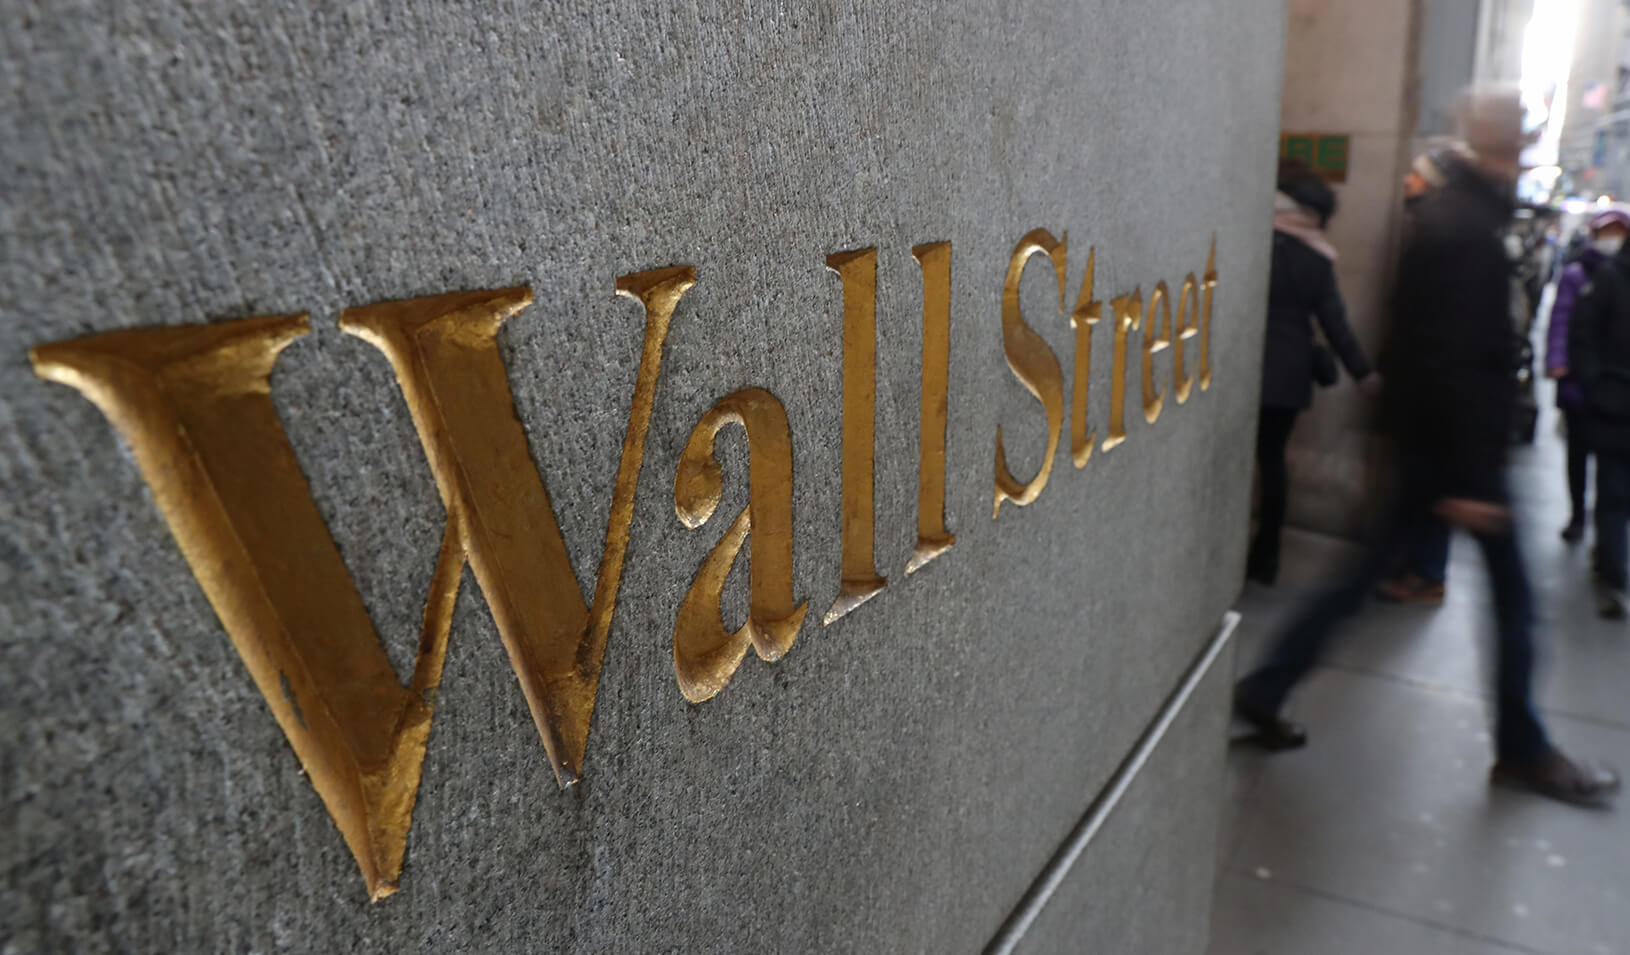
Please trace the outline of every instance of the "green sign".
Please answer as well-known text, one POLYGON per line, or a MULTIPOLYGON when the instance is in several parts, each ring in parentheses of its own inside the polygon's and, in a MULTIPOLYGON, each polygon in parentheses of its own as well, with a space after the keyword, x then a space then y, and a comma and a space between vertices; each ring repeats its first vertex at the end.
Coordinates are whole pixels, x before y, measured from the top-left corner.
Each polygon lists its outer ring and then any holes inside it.
POLYGON ((1349 136, 1345 134, 1286 133, 1281 135, 1280 160, 1294 159, 1302 162, 1315 172, 1334 182, 1346 182, 1349 145, 1349 136))

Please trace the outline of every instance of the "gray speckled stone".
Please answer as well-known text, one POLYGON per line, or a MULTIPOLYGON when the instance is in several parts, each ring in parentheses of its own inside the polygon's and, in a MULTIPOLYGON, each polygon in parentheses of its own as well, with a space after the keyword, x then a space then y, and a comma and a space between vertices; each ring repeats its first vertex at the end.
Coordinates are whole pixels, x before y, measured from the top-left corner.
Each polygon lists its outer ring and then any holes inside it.
MULTIPOLYGON (((1285 13, 1269 0, 1024 3, 614 4, 127 4, 0 0, 0 640, 0 951, 972 951, 982 947, 1213 631, 1241 576, 1285 13), (444 517, 405 406, 381 355, 335 328, 340 308, 420 294, 531 283, 538 300, 501 338, 520 415, 585 586, 597 563, 639 347, 639 309, 611 295, 616 275, 683 261, 700 272, 672 327, 582 785, 560 792, 474 580, 462 590, 399 894, 369 906, 354 862, 190 574, 126 449, 89 401, 29 373, 27 347, 98 330, 310 310, 314 331, 284 352, 273 393, 321 508, 398 667, 407 668, 444 517), (1036 405, 1004 368, 999 323, 1001 283, 1012 244, 1036 226, 1069 233, 1071 301, 1093 246, 1101 298, 1203 270, 1210 236, 1219 240, 1213 387, 1150 426, 1129 413, 1130 441, 1076 472, 1064 454, 1038 503, 989 519, 992 438, 1000 420, 1021 476, 1041 458, 1036 405), (672 474, 689 428, 717 397, 747 384, 770 388, 787 406, 797 455, 796 592, 814 611, 791 654, 773 667, 750 657, 725 692, 699 707, 684 703, 673 677, 669 636, 677 604, 721 525, 689 532, 673 517, 672 474), (818 625, 838 586, 840 296, 826 253, 878 245, 877 556, 889 590, 831 628, 818 625), (915 536, 920 290, 913 243, 953 241, 948 514, 958 545, 918 574, 902 573, 915 536)), ((1025 312, 1069 368, 1070 333, 1039 267, 1023 279, 1025 312)), ((1095 852, 1162 856, 1196 849, 1153 815, 1095 852)), ((1104 428, 1110 371, 1107 322, 1097 335, 1090 415, 1104 428)), ((725 515, 743 502, 743 451, 729 435, 725 515)), ((1083 926, 1141 918, 1128 910, 1082 912, 1083 926)), ((1113 878, 1115 858, 1104 854, 1083 878, 1113 878)))
POLYGON ((1198 954, 1206 952, 1219 834, 1220 802, 1216 796, 1225 785, 1224 739, 1228 699, 1232 690, 1233 654, 1224 651, 1204 675, 1187 707, 1180 713, 1088 849, 1017 946, 1020 955, 1050 955, 1075 952, 1198 954))

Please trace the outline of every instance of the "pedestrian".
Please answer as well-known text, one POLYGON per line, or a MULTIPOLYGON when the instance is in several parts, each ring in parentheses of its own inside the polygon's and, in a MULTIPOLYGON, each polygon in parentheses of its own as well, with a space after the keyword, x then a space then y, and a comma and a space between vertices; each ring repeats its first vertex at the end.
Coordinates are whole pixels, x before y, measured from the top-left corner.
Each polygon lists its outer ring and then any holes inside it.
POLYGON ((1572 232, 1562 249, 1559 261, 1559 268, 1563 268, 1577 260, 1578 256, 1591 244, 1588 229, 1579 229, 1575 228, 1572 232))
POLYGON ((1616 205, 1594 216, 1588 225, 1592 240, 1563 271, 1556 288, 1547 331, 1546 372, 1556 383, 1556 403, 1564 418, 1567 449, 1567 477, 1571 506, 1570 519, 1560 534, 1570 545, 1583 539, 1586 523, 1586 496, 1590 451, 1582 387, 1570 369, 1569 333, 1571 312, 1579 296, 1598 266, 1616 254, 1630 230, 1630 208, 1616 205))
POLYGON ((1323 230, 1336 209, 1336 195, 1322 177, 1295 166, 1283 169, 1275 199, 1274 226, 1256 451, 1260 487, 1258 528, 1250 549, 1247 571, 1249 579, 1271 586, 1277 578, 1282 528, 1288 503, 1287 444, 1298 415, 1311 405, 1315 380, 1333 386, 1337 377, 1336 356, 1362 388, 1373 390, 1376 381, 1372 368, 1348 323, 1334 268, 1337 253, 1323 230), (1328 348, 1316 341, 1312 322, 1317 320, 1328 348))
POLYGON ((1597 461, 1596 560, 1598 611, 1604 618, 1621 619, 1626 616, 1626 522, 1630 517, 1630 254, 1624 247, 1625 236, 1630 234, 1630 210, 1611 209, 1592 219, 1593 244, 1568 271, 1580 268, 1591 254, 1600 258, 1564 315, 1567 325, 1563 381, 1577 385, 1581 412, 1569 421, 1570 460, 1575 423, 1579 424, 1597 461))
POLYGON ((1394 321, 1382 358, 1385 426, 1396 444, 1396 489, 1380 533, 1351 570, 1295 613, 1272 641, 1263 663, 1235 686, 1235 714, 1256 728, 1260 742, 1277 750, 1305 744, 1306 732, 1280 715, 1287 697, 1319 660, 1344 618, 1355 612, 1428 513, 1434 511, 1476 538, 1489 574, 1496 621, 1495 758, 1490 780, 1577 804, 1601 804, 1620 788, 1618 775, 1611 769, 1570 759, 1551 743, 1531 700, 1533 657, 1531 596, 1502 474, 1514 400, 1510 376, 1515 347, 1510 326, 1510 272, 1499 231, 1510 220, 1521 151, 1526 143, 1520 95, 1503 91, 1464 93, 1456 106, 1463 138, 1472 156, 1419 204, 1399 264, 1394 297, 1394 321))
MULTIPOLYGON (((1376 596, 1383 601, 1437 607, 1444 603, 1451 534, 1450 526, 1434 513, 1426 512, 1421 518, 1406 552, 1400 556, 1395 572, 1377 588, 1376 596)), ((1440 143, 1415 159, 1404 181, 1404 202, 1406 211, 1412 214, 1421 201, 1431 192, 1443 186, 1456 167, 1469 159, 1465 145, 1453 140, 1440 143)))

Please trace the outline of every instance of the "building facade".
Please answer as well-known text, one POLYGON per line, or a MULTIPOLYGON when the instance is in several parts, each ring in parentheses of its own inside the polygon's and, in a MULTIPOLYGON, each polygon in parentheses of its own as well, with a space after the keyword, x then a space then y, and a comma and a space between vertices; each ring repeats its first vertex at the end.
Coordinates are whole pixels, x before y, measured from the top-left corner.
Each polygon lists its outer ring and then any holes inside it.
POLYGON ((1630 12, 1621 11, 1615 62, 1611 82, 1611 107, 1595 121, 1590 133, 1590 168, 1593 173, 1586 188, 1581 191, 1623 200, 1630 198, 1630 12))
POLYGON ((0 102, 0 434, 0 764, 5 767, 0 933, 10 951, 1205 952, 1230 671, 1224 617, 1242 578, 1285 20, 1278 3, 743 3, 70 6, 5 0, 0 66, 14 95, 0 102))

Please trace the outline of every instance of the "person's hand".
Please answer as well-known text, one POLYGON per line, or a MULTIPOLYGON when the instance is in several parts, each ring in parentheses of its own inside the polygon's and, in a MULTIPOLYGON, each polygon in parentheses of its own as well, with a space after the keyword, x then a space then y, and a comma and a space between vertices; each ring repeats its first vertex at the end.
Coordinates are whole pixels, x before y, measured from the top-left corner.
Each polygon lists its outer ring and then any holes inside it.
POLYGON ((1503 530, 1509 520, 1509 510, 1506 506, 1492 502, 1466 498, 1443 498, 1438 501, 1434 509, 1436 514, 1452 525, 1476 532, 1491 533, 1503 530))
POLYGON ((1560 379, 1568 376, 1568 369, 1565 367, 1554 367, 1552 368, 1547 368, 1546 373, 1547 377, 1554 379, 1560 379))
POLYGON ((1372 372, 1357 382, 1357 387, 1361 394, 1367 397, 1378 397, 1383 389, 1383 380, 1380 372, 1372 372))

